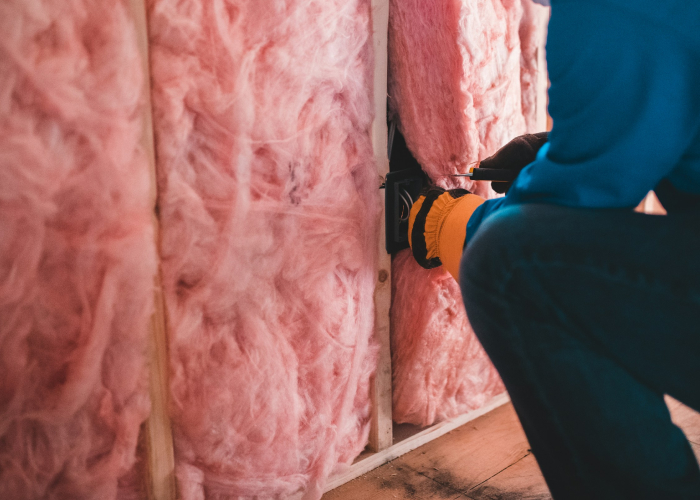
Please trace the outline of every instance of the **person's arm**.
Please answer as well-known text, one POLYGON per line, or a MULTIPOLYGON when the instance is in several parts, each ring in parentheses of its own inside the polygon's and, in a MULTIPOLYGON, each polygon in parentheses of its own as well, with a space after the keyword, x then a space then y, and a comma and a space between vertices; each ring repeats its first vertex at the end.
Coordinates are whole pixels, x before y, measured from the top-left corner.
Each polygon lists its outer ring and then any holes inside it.
POLYGON ((597 3, 561 1, 554 4, 548 32, 547 59, 551 84, 549 109, 554 125, 547 145, 541 149, 537 159, 522 171, 504 199, 488 200, 477 209, 469 221, 466 238, 468 242, 477 232, 482 221, 502 206, 524 203, 546 203, 578 207, 612 208, 635 207, 649 191, 673 170, 697 133, 700 122, 700 93, 694 85, 699 70, 696 56, 684 39, 665 26, 659 25, 635 13, 597 3))

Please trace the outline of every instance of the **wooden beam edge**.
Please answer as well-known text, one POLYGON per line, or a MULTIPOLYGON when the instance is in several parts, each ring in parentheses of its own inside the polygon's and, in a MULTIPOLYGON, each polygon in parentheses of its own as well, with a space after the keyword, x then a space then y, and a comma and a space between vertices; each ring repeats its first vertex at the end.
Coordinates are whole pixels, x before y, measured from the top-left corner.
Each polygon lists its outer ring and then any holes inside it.
MULTIPOLYGON (((389 448, 392 444, 392 376, 390 344, 391 268, 391 256, 386 253, 384 246, 384 235, 385 231, 384 214, 382 209, 379 225, 377 279, 374 295, 375 317, 375 338, 380 346, 377 370, 371 385, 372 408, 369 444, 370 450, 379 451, 389 448)), ((372 126, 372 141, 375 163, 378 175, 377 188, 379 188, 379 179, 384 177, 389 170, 388 147, 388 132, 386 118, 387 88, 387 50, 388 32, 389 0, 371 0, 374 60, 373 95, 374 99, 374 120, 372 126)), ((384 207, 384 192, 380 191, 381 206, 384 207)))
POLYGON ((168 411, 169 390, 168 379, 168 358, 165 316, 165 312, 162 294, 157 290, 155 299, 156 309, 151 322, 150 392, 152 405, 151 414, 147 423, 147 434, 149 500, 176 500, 177 496, 175 477, 175 471, 174 448, 171 423, 168 411))
MULTIPOLYGON (((171 423, 168 411, 169 387, 168 349, 166 312, 161 283, 161 270, 159 261, 157 273, 154 277, 154 311, 149 326, 149 379, 151 406, 151 413, 146 424, 147 475, 148 495, 149 500, 176 500, 177 496, 175 473, 174 448, 171 423)), ((138 47, 141 54, 144 82, 144 95, 143 132, 142 145, 148 159, 151 189, 150 198, 153 213, 154 243, 159 258, 160 242, 159 222, 156 215, 157 195, 157 177, 152 112, 150 77, 150 61, 148 47, 147 9, 144 0, 129 0, 130 7, 135 24, 138 47)))

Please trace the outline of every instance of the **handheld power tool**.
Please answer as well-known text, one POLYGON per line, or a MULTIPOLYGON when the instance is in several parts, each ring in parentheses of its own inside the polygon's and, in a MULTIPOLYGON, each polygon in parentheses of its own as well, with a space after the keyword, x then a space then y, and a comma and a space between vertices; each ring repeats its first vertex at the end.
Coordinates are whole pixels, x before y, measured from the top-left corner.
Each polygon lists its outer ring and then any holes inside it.
MULTIPOLYGON (((390 161, 390 172, 386 175, 384 183, 379 187, 385 189, 385 245, 387 253, 392 254, 409 247, 408 232, 409 226, 408 222, 410 209, 418 198, 424 187, 430 185, 429 179, 407 147, 404 138, 392 122, 389 132, 389 144, 388 153, 390 161)), ((470 166, 467 173, 453 174, 454 177, 466 177, 476 181, 509 182, 514 180, 520 171, 512 170, 474 167, 470 166)))

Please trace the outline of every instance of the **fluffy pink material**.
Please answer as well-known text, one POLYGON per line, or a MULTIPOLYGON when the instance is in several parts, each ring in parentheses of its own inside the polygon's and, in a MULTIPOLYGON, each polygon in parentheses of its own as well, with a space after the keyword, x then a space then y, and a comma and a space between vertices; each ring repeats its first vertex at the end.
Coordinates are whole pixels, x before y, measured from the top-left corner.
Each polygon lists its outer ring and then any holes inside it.
POLYGON ((464 171, 467 165, 489 155, 515 136, 525 132, 525 121, 522 110, 520 75, 521 57, 519 31, 522 12, 521 0, 453 0, 438 2, 427 0, 392 0, 390 12, 389 48, 390 73, 389 86, 390 103, 409 147, 426 172, 437 182, 447 185, 457 185, 459 181, 449 178, 450 174, 464 171))
MULTIPOLYGON (((4 0, 0 6, 0 499, 113 499, 119 496, 119 481, 133 468, 139 427, 149 412, 146 349, 156 261, 149 191, 149 168, 140 145, 143 80, 134 26, 126 2, 97 0, 4 0)), ((122 487, 138 486, 125 480, 122 487)))
POLYGON ((376 363, 376 349, 372 341, 378 206, 378 185, 370 141, 372 113, 370 0, 222 1, 150 1, 151 55, 160 198, 164 287, 169 320, 171 388, 178 485, 183 499, 284 498, 304 489, 307 498, 320 498, 325 479, 339 463, 349 463, 366 445, 370 412, 369 380, 376 363))
POLYGON ((536 121, 538 105, 543 105, 537 101, 538 63, 540 59, 539 51, 543 50, 542 43, 546 32, 550 9, 530 0, 522 0, 523 11, 519 31, 521 50, 521 72, 520 76, 522 103, 522 110, 526 123, 527 132, 534 133, 543 131, 538 129, 536 121))
POLYGON ((458 284, 451 276, 440 268, 425 270, 418 265, 409 252, 403 252, 396 256, 393 269, 401 271, 392 276, 393 298, 392 311, 411 311, 407 314, 392 314, 392 351, 394 355, 393 377, 394 417, 396 421, 426 425, 483 406, 490 398, 504 391, 502 383, 467 321, 458 284), (416 296, 422 299, 416 302, 416 296))
MULTIPOLYGON (((437 2, 426 0, 392 0, 390 12, 389 48, 389 94, 393 115, 398 118, 408 146, 431 178, 444 187, 464 187, 487 198, 494 195, 489 185, 450 177, 454 173, 465 171, 468 165, 490 155, 512 138, 526 132, 526 123, 534 122, 535 86, 530 83, 536 75, 535 32, 542 24, 523 22, 523 3, 527 2, 526 12, 531 13, 531 0, 452 0, 437 2), (528 51, 521 52, 521 36, 527 39, 528 51)), ((426 425, 477 408, 491 397, 503 391, 494 369, 481 349, 467 321, 458 286, 443 269, 428 271, 419 268, 406 251, 393 261, 392 348, 394 379, 394 417, 395 421, 426 425)))

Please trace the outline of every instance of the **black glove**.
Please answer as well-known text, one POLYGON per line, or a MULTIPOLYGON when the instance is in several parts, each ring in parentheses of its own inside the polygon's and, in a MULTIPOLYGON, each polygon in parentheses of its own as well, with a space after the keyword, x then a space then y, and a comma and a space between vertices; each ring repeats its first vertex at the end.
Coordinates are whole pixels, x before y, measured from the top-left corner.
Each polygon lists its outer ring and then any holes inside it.
MULTIPOLYGON (((535 160, 537 154, 539 150, 548 140, 548 131, 535 134, 527 134, 519 136, 512 140, 500 149, 493 155, 481 161, 478 167, 483 168, 520 170, 535 160)), ((495 192, 500 193, 506 193, 512 184, 512 182, 493 182, 492 186, 495 192)))

